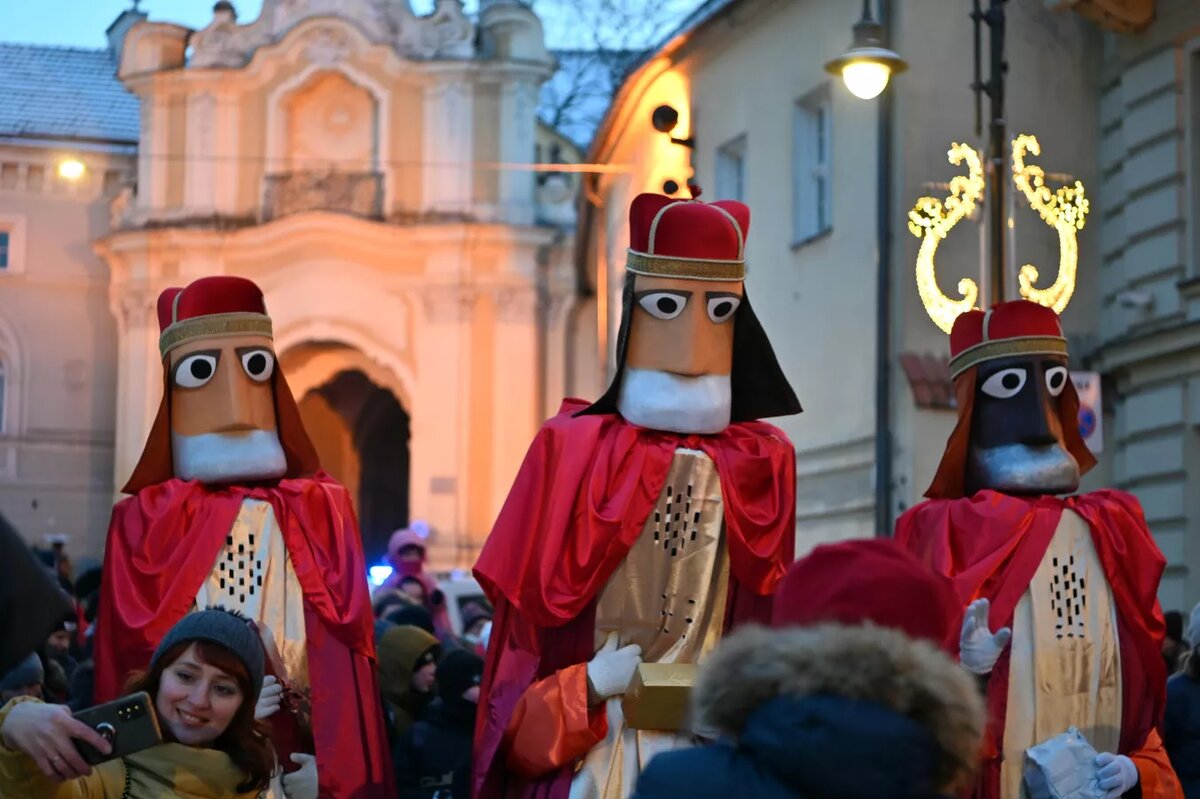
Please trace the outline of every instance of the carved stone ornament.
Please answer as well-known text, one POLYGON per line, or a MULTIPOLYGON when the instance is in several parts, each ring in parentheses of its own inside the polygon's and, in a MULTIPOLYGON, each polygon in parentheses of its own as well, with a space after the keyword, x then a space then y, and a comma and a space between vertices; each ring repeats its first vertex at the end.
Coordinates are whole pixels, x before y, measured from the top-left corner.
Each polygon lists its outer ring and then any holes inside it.
MULTIPOLYGON (((219 9, 207 27, 193 34, 190 66, 233 68, 245 66, 258 48, 279 40, 299 24, 309 19, 334 17, 351 23, 371 41, 392 46, 401 57, 413 59, 469 59, 474 57, 475 26, 465 14, 461 0, 438 0, 435 11, 427 17, 417 17, 404 0, 264 0, 259 18, 249 25, 238 25, 233 13, 219 9)), ((327 35, 305 45, 304 58, 322 66, 328 66, 345 58, 353 47, 346 34, 322 27, 327 35)))
POLYGON ((322 67, 330 67, 344 60, 352 49, 352 43, 344 32, 335 28, 327 27, 322 27, 309 32, 306 36, 303 50, 305 59, 310 62, 322 67))
POLYGON ((380 215, 382 192, 381 175, 374 173, 301 172, 267 176, 266 182, 263 213, 265 221, 304 211, 323 210, 345 213, 375 219, 380 215))

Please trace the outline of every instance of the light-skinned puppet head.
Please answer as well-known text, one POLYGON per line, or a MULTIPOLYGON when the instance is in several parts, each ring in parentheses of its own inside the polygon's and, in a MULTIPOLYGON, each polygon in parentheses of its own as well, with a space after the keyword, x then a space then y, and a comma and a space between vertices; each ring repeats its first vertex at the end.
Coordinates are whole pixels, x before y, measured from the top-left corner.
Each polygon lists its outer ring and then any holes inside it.
POLYGON ((684 433, 716 434, 733 422, 799 413, 800 406, 751 307, 744 288, 746 239, 751 215, 744 203, 684 201, 661 195, 643 194, 635 198, 630 209, 630 247, 628 251, 621 323, 617 347, 617 372, 606 394, 583 413, 619 413, 628 421, 647 428, 684 433))
POLYGON ((1051 309, 1023 300, 997 304, 988 312, 973 310, 958 317, 951 332, 951 372, 954 377, 959 418, 927 496, 933 498, 957 498, 985 489, 1020 495, 1042 495, 1075 492, 1081 477, 1096 461, 1084 443, 1078 429, 1078 397, 1069 376, 1067 346, 1057 315, 1051 309))
POLYGON ((130 493, 172 477, 214 484, 267 481, 310 474, 319 468, 316 453, 301 424, 298 409, 277 364, 273 345, 271 320, 266 311, 261 290, 251 281, 233 276, 203 277, 183 289, 166 289, 159 297, 160 348, 164 369, 164 391, 160 408, 141 458, 125 490, 130 493))

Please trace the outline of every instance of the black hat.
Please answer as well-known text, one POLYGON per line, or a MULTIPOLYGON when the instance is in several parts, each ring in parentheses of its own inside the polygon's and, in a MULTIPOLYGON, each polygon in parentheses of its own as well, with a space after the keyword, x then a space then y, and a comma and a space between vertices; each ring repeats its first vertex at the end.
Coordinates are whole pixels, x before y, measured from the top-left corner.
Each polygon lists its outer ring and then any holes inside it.
POLYGON ((485 662, 478 656, 466 650, 453 650, 442 659, 437 668, 438 691, 444 702, 461 697, 469 688, 480 685, 485 662))
POLYGON ((250 677, 251 700, 256 701, 263 681, 265 657, 262 642, 245 617, 221 607, 217 607, 188 614, 171 628, 155 650, 150 662, 151 669, 166 651, 181 643, 196 641, 204 641, 214 643, 231 651, 245 666, 250 677))
POLYGON ((409 605, 392 610, 386 617, 386 621, 398 626, 408 625, 418 627, 431 634, 436 634, 432 614, 428 609, 420 605, 409 605))

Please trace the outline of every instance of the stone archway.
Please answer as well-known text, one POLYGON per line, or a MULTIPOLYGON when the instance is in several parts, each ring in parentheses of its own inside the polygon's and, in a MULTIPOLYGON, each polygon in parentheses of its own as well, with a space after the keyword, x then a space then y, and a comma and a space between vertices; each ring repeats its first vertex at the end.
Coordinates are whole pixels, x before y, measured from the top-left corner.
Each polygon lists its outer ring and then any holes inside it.
POLYGON ((355 348, 331 341, 307 341, 284 350, 279 361, 298 399, 302 419, 320 457, 324 469, 345 486, 352 495, 368 564, 375 564, 384 556, 391 531, 408 524, 411 498, 410 416, 406 409, 407 397, 398 395, 395 376, 355 348))
POLYGON ((387 541, 392 531, 407 524, 409 519, 410 456, 409 451, 409 416, 391 392, 375 384, 361 371, 346 369, 300 399, 301 415, 326 469, 350 490, 355 502, 365 554, 370 565, 378 562, 386 552, 387 541))

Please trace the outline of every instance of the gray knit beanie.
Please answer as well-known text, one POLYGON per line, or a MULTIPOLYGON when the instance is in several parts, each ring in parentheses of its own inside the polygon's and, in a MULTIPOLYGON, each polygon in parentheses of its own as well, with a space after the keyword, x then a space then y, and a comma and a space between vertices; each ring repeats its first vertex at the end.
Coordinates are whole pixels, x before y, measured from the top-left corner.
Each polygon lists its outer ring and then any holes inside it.
POLYGON ((261 688, 264 674, 264 650, 260 639, 245 617, 223 608, 218 607, 188 614, 171 628, 158 646, 150 662, 151 669, 166 651, 180 643, 196 641, 205 641, 220 645, 231 651, 246 667, 251 683, 251 701, 256 701, 261 688))
POLYGON ((37 654, 31 653, 10 671, 0 679, 0 690, 15 691, 33 684, 41 684, 45 677, 42 663, 37 654))

